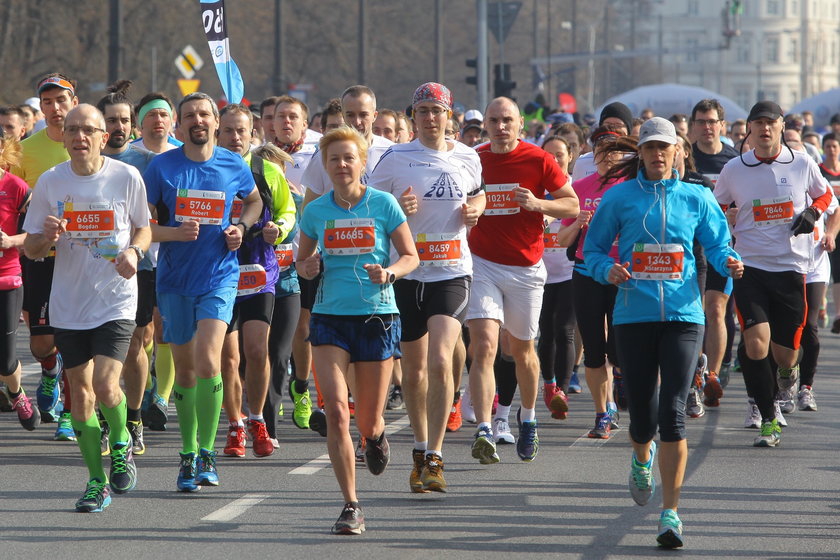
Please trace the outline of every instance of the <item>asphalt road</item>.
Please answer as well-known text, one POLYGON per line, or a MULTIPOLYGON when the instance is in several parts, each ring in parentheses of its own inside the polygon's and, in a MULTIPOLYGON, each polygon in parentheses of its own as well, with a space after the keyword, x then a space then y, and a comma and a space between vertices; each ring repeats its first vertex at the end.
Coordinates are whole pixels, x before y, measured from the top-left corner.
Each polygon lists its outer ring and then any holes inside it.
MULTIPOLYGON (((500 447, 501 464, 484 466, 469 457, 473 426, 448 435, 444 448, 448 494, 410 494, 408 480, 412 439, 404 411, 387 412, 393 461, 378 478, 359 468, 358 489, 368 528, 362 537, 333 536, 328 533, 343 504, 326 456, 325 440, 312 431, 297 430, 287 416, 280 433, 281 448, 269 458, 219 458, 221 486, 186 495, 175 492, 179 441, 174 420, 166 433, 147 432, 147 453, 137 459, 140 481, 135 492, 115 498, 102 514, 76 514, 72 507, 84 489, 87 474, 75 443, 52 441, 54 423, 26 433, 11 412, 0 415, 0 558, 157 558, 190 556, 204 558, 364 558, 368 559, 549 557, 576 558, 840 558, 840 445, 839 398, 840 338, 823 330, 823 353, 815 387, 820 412, 792 413, 778 449, 758 449, 751 446, 757 431, 742 428, 745 409, 743 382, 736 373, 720 407, 689 423, 690 454, 679 514, 685 525, 685 548, 675 553, 656 549, 655 538, 661 493, 643 508, 632 503, 627 487, 630 450, 625 428, 605 442, 585 438, 594 417, 588 393, 572 395, 569 420, 556 421, 539 408, 541 448, 534 463, 520 463, 512 446, 500 447)), ((34 365, 25 367, 25 386, 31 396, 38 381, 34 365)))

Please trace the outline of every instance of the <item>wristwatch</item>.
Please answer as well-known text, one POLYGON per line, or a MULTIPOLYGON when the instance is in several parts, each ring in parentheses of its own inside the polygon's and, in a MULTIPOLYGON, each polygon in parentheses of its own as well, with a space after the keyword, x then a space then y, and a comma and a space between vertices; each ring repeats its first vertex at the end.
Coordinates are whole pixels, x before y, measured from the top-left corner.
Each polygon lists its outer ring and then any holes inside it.
POLYGON ((144 252, 139 246, 135 245, 131 245, 127 248, 134 250, 137 256, 137 258, 138 262, 142 260, 143 260, 145 254, 144 252))
POLYGON ((394 284, 396 280, 396 275, 391 270, 387 269, 384 270, 387 274, 387 283, 390 284, 394 284))

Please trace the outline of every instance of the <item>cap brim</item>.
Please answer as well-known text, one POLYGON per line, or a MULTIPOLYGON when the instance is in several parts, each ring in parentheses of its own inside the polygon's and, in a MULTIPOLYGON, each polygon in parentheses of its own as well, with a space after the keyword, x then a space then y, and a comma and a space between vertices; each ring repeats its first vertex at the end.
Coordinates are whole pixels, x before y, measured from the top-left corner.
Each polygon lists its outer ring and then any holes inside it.
POLYGON ((37 91, 38 95, 44 91, 51 88, 58 88, 63 90, 68 91, 73 95, 76 93, 70 88, 54 83, 48 83, 41 86, 37 91))
POLYGON ((675 145, 678 141, 673 137, 662 134, 655 134, 642 139, 641 138, 636 146, 640 146, 645 143, 653 141, 658 141, 666 143, 671 145, 675 145))
POLYGON ((760 118, 767 118, 772 120, 776 120, 782 117, 780 114, 771 112, 760 112, 749 116, 748 121, 752 121, 756 120, 760 118))

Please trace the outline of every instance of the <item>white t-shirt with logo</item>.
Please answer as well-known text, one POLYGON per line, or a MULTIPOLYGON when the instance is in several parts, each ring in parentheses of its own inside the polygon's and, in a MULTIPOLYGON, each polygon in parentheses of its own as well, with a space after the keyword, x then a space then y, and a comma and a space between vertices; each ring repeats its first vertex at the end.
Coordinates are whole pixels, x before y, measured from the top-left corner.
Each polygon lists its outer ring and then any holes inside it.
MULTIPOLYGON (((312 156, 310 161, 301 181, 304 187, 320 196, 332 190, 332 184, 323 164, 320 151, 316 150, 312 156)), ((367 184, 368 178, 384 153, 395 143, 380 136, 373 135, 371 144, 368 149, 367 155, 366 168, 361 180, 361 184, 367 184)))

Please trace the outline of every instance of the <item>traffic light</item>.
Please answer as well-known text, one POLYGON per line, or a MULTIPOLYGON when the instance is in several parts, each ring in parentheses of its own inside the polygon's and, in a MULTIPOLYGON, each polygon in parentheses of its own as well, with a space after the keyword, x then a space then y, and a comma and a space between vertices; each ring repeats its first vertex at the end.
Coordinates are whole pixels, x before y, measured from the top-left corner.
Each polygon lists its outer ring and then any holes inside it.
POLYGON ((474 75, 468 75, 466 78, 466 83, 468 84, 477 86, 478 82, 477 81, 477 58, 471 59, 466 59, 466 67, 474 69, 475 73, 474 75))
POLYGON ((494 67, 494 97, 503 97, 513 98, 512 93, 517 84, 516 82, 511 80, 510 68, 510 64, 496 64, 494 67))

